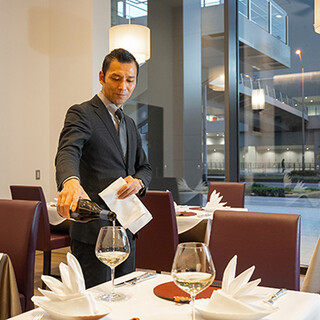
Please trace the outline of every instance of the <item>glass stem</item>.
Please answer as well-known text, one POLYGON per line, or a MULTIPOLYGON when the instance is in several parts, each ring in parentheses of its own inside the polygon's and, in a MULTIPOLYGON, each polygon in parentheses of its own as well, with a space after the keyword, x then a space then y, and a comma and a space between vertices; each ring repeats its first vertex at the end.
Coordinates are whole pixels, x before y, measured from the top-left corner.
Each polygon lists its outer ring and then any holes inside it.
POLYGON ((111 287, 112 285, 111 290, 111 297, 115 296, 114 295, 114 284, 115 272, 115 268, 111 268, 111 287))
POLYGON ((191 298, 192 312, 192 320, 195 320, 195 306, 194 308, 195 300, 195 295, 191 294, 191 298))

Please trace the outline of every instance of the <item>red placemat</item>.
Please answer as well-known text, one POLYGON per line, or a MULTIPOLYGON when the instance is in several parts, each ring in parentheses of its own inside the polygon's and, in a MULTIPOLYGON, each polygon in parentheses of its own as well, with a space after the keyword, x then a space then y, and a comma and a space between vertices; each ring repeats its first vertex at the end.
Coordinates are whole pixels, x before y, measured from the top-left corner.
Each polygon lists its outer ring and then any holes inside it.
POLYGON ((191 212, 184 211, 180 212, 177 212, 176 215, 179 216, 194 216, 197 214, 195 212, 191 212))
MULTIPOLYGON (((159 297, 164 299, 182 303, 189 303, 190 301, 190 295, 178 287, 177 287, 173 281, 169 282, 167 282, 159 285, 154 288, 153 291, 155 295, 159 297)), ((210 298, 213 291, 221 288, 219 287, 210 286, 196 296, 196 299, 206 298, 210 298)))

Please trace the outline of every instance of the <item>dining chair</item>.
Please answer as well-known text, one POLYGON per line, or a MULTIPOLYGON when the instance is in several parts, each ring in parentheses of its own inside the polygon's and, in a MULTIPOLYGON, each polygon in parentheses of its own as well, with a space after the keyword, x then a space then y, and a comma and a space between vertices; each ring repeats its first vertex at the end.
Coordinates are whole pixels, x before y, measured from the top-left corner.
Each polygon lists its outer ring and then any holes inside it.
POLYGON ((165 271, 170 272, 177 245, 179 243, 176 218, 172 195, 171 192, 165 191, 147 191, 145 196, 140 198, 142 202, 152 215, 153 219, 143 228, 138 233, 138 237, 136 241, 136 257, 135 264, 136 268, 148 269, 158 271, 156 272, 165 271))
POLYGON ((34 295, 34 275, 35 257, 37 234, 41 208, 40 202, 34 201, 10 200, 4 200, 0 199, 0 252, 7 253, 9 256, 13 266, 15 274, 18 289, 22 312, 30 310, 34 308, 34 305, 30 298, 34 295))
MULTIPOLYGON (((42 251, 43 251, 43 275, 51 275, 51 254, 52 250, 71 246, 70 245, 71 239, 69 234, 59 233, 50 231, 50 227, 48 214, 46 202, 44 194, 41 186, 29 186, 11 185, 10 187, 12 199, 40 201, 41 203, 41 212, 39 224, 37 244, 36 249, 42 251)), ((42 288, 46 287, 42 281, 42 288)))
POLYGON ((304 292, 319 293, 320 295, 320 237, 319 237, 312 255, 310 263, 307 272, 303 281, 301 291, 304 292))
POLYGON ((285 288, 293 290, 299 290, 300 280, 300 242, 301 232, 300 228, 301 224, 300 215, 292 214, 284 214, 253 212, 242 212, 219 210, 214 212, 209 246, 216 269, 216 280, 222 280, 223 273, 228 263, 234 255, 238 255, 237 274, 238 274, 255 264, 255 270, 253 274, 253 279, 261 278, 261 285, 270 287, 281 288, 285 288))
POLYGON ((245 183, 235 182, 210 182, 208 192, 208 200, 209 202, 212 192, 215 190, 220 193, 220 196, 223 196, 221 202, 227 202, 226 206, 228 206, 236 208, 244 208, 245 190, 245 183))

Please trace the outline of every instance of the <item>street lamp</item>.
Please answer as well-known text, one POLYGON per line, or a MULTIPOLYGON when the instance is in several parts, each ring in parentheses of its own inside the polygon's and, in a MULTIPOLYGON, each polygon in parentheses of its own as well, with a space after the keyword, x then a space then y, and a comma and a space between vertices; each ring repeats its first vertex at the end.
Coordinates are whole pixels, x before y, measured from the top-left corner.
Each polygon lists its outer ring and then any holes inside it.
POLYGON ((304 69, 301 54, 301 50, 299 49, 295 51, 296 55, 298 55, 301 63, 302 71, 302 169, 304 172, 305 168, 305 127, 305 123, 304 119, 305 113, 305 101, 304 103, 305 98, 304 93, 304 69))

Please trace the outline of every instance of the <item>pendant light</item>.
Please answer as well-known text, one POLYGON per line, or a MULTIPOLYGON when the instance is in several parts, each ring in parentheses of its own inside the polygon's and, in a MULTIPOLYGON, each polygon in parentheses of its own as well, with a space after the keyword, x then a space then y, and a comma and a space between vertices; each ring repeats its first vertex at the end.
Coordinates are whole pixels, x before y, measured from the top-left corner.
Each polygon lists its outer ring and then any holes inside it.
POLYGON ((145 63, 150 57, 150 29, 144 25, 131 24, 130 7, 129 3, 129 24, 122 24, 114 26, 109 29, 109 50, 111 51, 118 48, 123 48, 127 50, 134 55, 138 63, 141 64, 145 63))
POLYGON ((251 102, 252 104, 252 110, 264 110, 265 106, 265 90, 263 89, 253 89, 252 92, 251 102))

